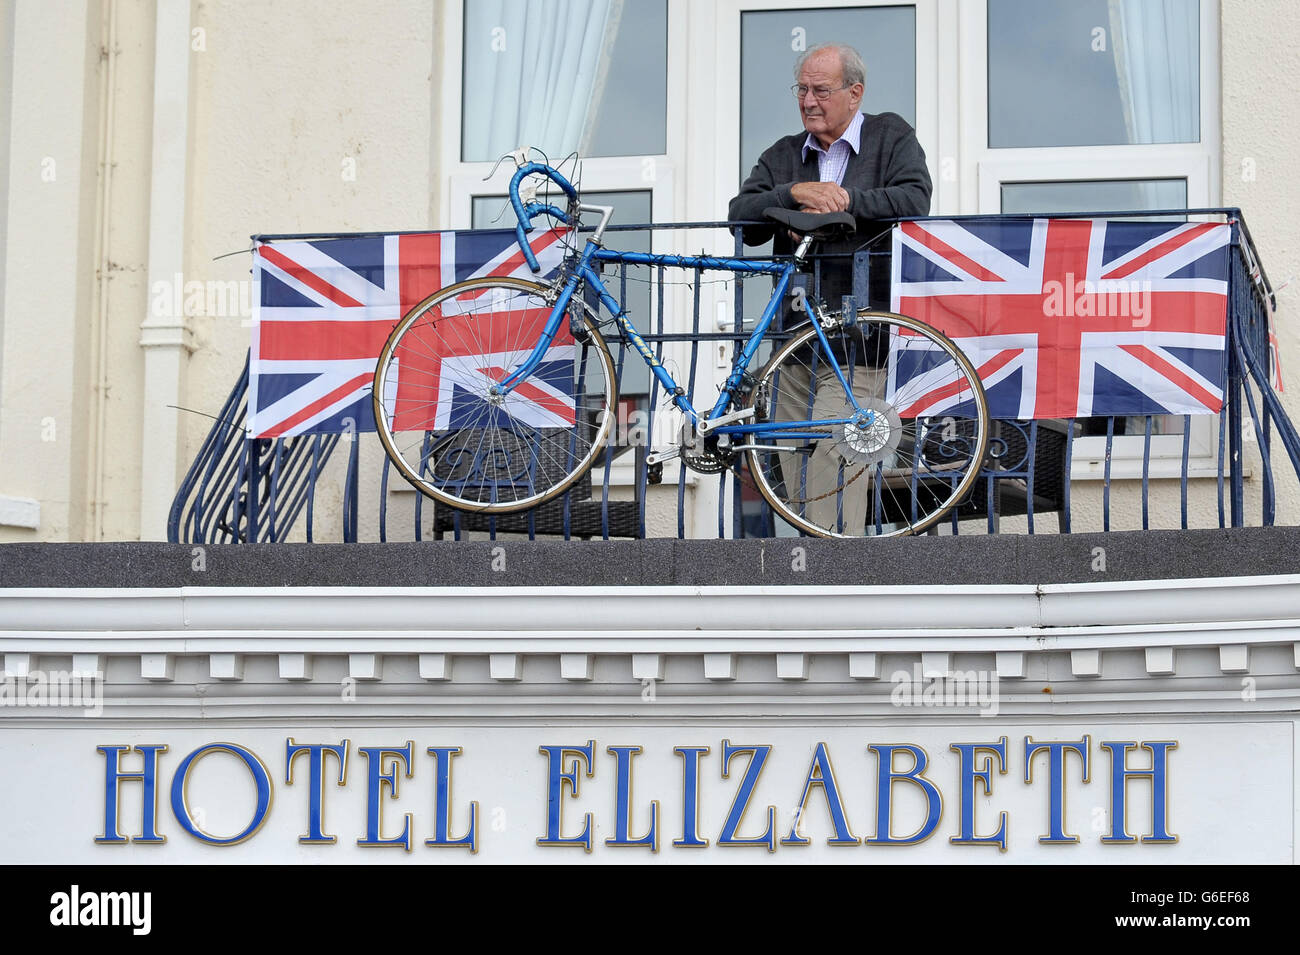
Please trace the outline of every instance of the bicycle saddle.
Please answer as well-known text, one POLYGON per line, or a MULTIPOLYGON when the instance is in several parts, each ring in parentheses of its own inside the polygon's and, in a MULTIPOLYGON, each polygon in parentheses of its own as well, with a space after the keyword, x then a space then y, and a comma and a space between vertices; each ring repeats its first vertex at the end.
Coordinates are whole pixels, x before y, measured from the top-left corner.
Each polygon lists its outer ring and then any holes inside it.
POLYGON ((787 209, 780 207, 769 207, 764 210, 765 217, 781 224, 795 232, 821 239, 846 237, 856 231, 856 220, 849 212, 813 213, 787 209))

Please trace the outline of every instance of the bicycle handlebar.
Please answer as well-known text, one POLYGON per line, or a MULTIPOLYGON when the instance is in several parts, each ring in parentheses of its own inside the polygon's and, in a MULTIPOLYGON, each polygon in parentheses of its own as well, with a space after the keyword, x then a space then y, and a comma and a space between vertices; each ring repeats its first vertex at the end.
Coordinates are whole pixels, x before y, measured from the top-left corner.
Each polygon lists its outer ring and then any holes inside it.
POLYGON ((547 165, 534 162, 528 162, 519 166, 509 185, 510 201, 518 220, 516 231, 518 243, 531 270, 535 273, 540 272, 541 268, 526 238, 526 233, 533 230, 532 217, 540 213, 548 214, 567 224, 571 221, 569 215, 550 204, 535 201, 524 204, 519 194, 519 184, 525 177, 534 173, 540 173, 556 183, 575 204, 578 200, 578 194, 573 185, 559 172, 547 165))

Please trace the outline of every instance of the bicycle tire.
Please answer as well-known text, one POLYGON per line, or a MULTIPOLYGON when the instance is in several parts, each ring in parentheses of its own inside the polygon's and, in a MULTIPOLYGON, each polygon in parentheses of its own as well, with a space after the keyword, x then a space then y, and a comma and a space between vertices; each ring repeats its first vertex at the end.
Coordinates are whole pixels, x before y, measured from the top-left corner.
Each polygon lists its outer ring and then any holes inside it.
POLYGON ((470 513, 509 513, 528 509, 558 497, 582 478, 605 446, 615 419, 617 388, 613 358, 585 304, 583 341, 574 340, 567 318, 560 326, 544 361, 506 397, 492 396, 489 389, 524 362, 534 349, 552 307, 553 293, 546 285, 509 277, 490 277, 462 282, 437 291, 416 306, 391 330, 375 371, 372 397, 377 430, 389 459, 408 482, 435 501, 470 513))
POLYGON ((788 429, 793 437, 754 434, 746 443, 764 447, 748 451, 749 469, 761 494, 788 525, 808 535, 841 538, 905 536, 933 527, 969 494, 987 453, 990 428, 987 400, 975 367, 948 337, 919 321, 894 313, 861 311, 854 325, 839 324, 824 330, 834 354, 827 356, 813 326, 806 326, 775 352, 761 373, 749 401, 757 421, 780 423, 854 417, 854 411, 829 361, 835 361, 861 407, 872 410, 874 417, 844 424, 788 429))

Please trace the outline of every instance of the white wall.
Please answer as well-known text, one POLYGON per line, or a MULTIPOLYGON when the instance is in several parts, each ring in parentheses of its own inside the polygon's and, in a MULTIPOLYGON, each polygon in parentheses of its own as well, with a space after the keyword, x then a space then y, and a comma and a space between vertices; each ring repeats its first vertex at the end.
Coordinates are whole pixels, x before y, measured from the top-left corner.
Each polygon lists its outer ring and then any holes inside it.
POLYGON ((8 154, 8 240, 5 246, 3 344, 0 353, 0 498, 39 501, 39 528, 0 526, 0 540, 79 540, 87 530, 86 447, 91 342, 86 330, 95 299, 98 138, 96 132, 100 30, 98 7, 71 0, 48 3, 20 2, 15 4, 8 154))

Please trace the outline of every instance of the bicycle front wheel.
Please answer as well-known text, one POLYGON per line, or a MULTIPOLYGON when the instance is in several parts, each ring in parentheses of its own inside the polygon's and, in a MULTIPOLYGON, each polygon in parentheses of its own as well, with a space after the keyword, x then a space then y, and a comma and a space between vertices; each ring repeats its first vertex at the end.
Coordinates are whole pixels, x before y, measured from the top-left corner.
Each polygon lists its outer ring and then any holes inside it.
POLYGON ((612 358, 587 309, 577 339, 566 316, 538 366, 507 394, 499 394, 499 383, 526 362, 540 340, 553 304, 546 286, 520 279, 498 277, 472 280, 441 289, 410 311, 394 328, 381 353, 374 380, 373 399, 378 433, 389 457, 406 479, 425 495, 460 510, 479 513, 505 513, 527 509, 559 496, 586 473, 607 442, 616 415, 616 379, 612 358))
POLYGON ((762 495, 781 519, 798 531, 822 537, 888 537, 919 533, 933 526, 970 493, 986 454, 990 427, 986 397, 976 370, 956 345, 937 330, 900 314, 862 311, 854 324, 823 330, 831 346, 829 355, 811 325, 798 331, 768 362, 751 397, 756 422, 770 425, 750 438, 749 469, 762 495))

